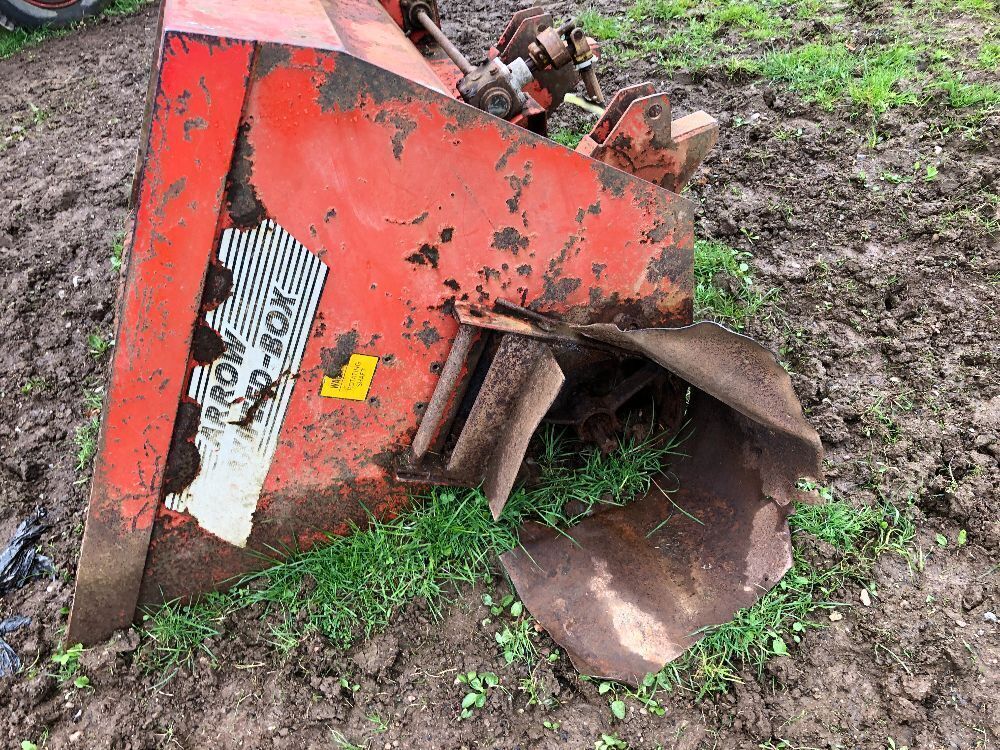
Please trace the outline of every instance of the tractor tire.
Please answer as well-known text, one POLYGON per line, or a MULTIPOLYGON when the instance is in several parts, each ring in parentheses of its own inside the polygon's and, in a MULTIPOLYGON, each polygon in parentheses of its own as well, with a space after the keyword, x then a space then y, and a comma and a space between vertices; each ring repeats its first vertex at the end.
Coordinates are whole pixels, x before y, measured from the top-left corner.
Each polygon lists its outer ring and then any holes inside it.
POLYGON ((99 12, 110 0, 0 0, 0 25, 10 28, 37 29, 37 28, 66 26, 99 12))

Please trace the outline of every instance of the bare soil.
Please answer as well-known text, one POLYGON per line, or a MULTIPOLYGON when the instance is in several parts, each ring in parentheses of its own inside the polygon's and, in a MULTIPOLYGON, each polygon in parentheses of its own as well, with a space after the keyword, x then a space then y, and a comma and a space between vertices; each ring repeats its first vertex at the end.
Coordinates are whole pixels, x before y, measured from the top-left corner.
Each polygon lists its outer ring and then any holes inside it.
MULTIPOLYGON (((722 122, 721 140, 690 189, 700 205, 699 234, 753 252, 757 278, 780 293, 782 313, 755 321, 750 330, 788 362, 799 395, 825 443, 832 486, 856 503, 912 501, 924 569, 915 572, 900 558, 883 557, 873 576, 874 600, 864 607, 856 589, 841 591, 845 618, 809 634, 798 647, 728 693, 698 702, 681 690, 667 697, 665 717, 650 716, 631 701, 626 719, 617 723, 594 685, 580 681, 565 658, 535 674, 560 705, 543 713, 515 688, 524 670, 506 666, 486 628, 478 592, 464 592, 437 622, 421 602, 401 613, 386 632, 343 652, 316 638, 283 654, 270 644, 257 611, 230 615, 222 638, 210 644, 218 665, 203 655, 169 681, 143 669, 134 632, 85 653, 81 663, 93 689, 58 686, 50 659, 65 626, 86 506, 87 476, 76 471, 74 431, 88 419, 83 391, 104 384, 106 361, 88 352, 87 334, 110 336, 117 279, 109 261, 111 243, 126 217, 155 20, 153 9, 136 17, 106 22, 0 62, 0 539, 37 505, 47 506, 53 526, 42 546, 63 572, 55 582, 38 581, 0 601, 0 616, 31 615, 34 624, 10 636, 28 671, 0 682, 0 746, 18 749, 23 739, 52 748, 338 747, 339 738, 371 748, 591 748, 601 733, 615 732, 633 748, 888 748, 994 748, 1000 723, 1000 629, 983 614, 998 611, 1000 440, 1000 246, 978 227, 948 218, 986 189, 1000 192, 1000 148, 995 139, 969 140, 933 127, 941 111, 931 107, 890 111, 878 126, 884 140, 873 150, 866 146, 867 122, 802 104, 777 85, 714 75, 668 79, 641 63, 608 80, 607 88, 651 78, 671 94, 676 116, 703 108, 722 122), (510 693, 497 692, 473 719, 461 722, 455 674, 466 669, 495 670, 510 693), (917 157, 939 165, 939 179, 872 188, 857 173, 907 172, 917 157), (360 685, 357 691, 340 686, 341 675, 360 685), (969 543, 956 546, 963 527, 969 543)), ((445 26, 469 50, 484 48, 516 6, 510 2, 469 4, 445 26)))

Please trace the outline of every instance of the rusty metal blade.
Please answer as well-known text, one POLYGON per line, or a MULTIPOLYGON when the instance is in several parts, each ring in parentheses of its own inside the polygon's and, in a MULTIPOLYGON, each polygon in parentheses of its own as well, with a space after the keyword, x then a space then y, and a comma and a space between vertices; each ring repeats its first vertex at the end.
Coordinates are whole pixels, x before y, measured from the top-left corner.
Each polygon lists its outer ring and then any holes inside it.
POLYGON ((521 529, 521 548, 502 555, 502 561, 524 603, 540 623, 567 652, 580 672, 636 684, 648 673, 657 671, 700 638, 700 629, 726 621, 774 585, 792 564, 787 518, 800 476, 821 480, 822 451, 818 436, 802 415, 789 378, 770 353, 751 340, 710 323, 679 329, 649 329, 625 333, 612 326, 589 326, 576 329, 602 341, 644 355, 685 379, 692 387, 688 413, 690 438, 682 444, 683 456, 671 463, 646 495, 625 507, 601 511, 564 532, 531 523, 521 529))
POLYGON ((467 477, 477 483, 484 477, 490 456, 502 438, 502 429, 512 414, 519 394, 531 388, 531 379, 535 363, 545 345, 538 341, 515 335, 504 335, 501 341, 471 410, 460 433, 446 466, 448 473, 457 477, 467 477))
POLYGON ((536 538, 523 543, 525 547, 503 554, 502 561, 527 608, 565 650, 581 673, 638 684, 645 674, 658 671, 699 639, 698 629, 728 620, 738 608, 751 604, 787 570, 791 562, 785 511, 774 503, 742 499, 732 503, 706 494, 679 491, 673 500, 705 525, 697 523, 678 511, 656 490, 627 507, 601 513, 572 528, 572 539, 549 528, 539 529, 536 538))
POLYGON ((490 460, 484 484, 484 488, 494 519, 499 518, 512 489, 532 436, 558 395, 565 381, 565 377, 549 347, 545 346, 539 350, 537 362, 528 381, 528 386, 519 393, 510 419, 505 427, 505 438, 501 440, 490 460))
POLYGON ((767 455, 766 463, 776 470, 765 480, 764 493, 783 504, 795 499, 814 500, 812 495, 798 491, 795 485, 799 478, 819 479, 822 473, 822 449, 819 436, 805 418, 787 373, 768 350, 752 339, 710 322, 701 322, 690 326, 668 329, 643 329, 625 332, 612 325, 577 326, 577 331, 587 336, 648 357, 695 387, 715 397, 745 417, 743 428, 767 455))

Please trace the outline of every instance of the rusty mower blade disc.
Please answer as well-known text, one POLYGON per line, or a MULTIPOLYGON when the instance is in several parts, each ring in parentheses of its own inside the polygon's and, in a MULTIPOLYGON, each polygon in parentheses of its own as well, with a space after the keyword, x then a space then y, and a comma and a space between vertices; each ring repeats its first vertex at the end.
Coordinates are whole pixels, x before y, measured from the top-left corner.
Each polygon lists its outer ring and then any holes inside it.
POLYGON ((788 519, 791 498, 804 495, 795 488, 799 477, 821 478, 822 452, 818 437, 803 417, 787 374, 762 347, 749 339, 713 325, 703 324, 682 329, 653 329, 624 333, 609 325, 579 329, 609 343, 642 353, 684 378, 692 385, 683 455, 666 467, 647 493, 624 508, 604 509, 564 532, 530 523, 521 529, 521 547, 501 557, 522 601, 583 673, 638 684, 646 673, 656 672, 700 638, 704 628, 725 622, 773 586, 792 564, 788 519))

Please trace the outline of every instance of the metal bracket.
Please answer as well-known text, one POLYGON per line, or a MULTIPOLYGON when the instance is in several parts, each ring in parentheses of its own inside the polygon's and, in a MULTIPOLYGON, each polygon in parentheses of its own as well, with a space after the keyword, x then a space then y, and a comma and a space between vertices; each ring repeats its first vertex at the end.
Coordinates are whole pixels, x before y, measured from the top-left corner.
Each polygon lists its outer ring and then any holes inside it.
POLYGON ((718 122, 702 110, 671 121, 671 104, 666 94, 656 93, 652 84, 647 82, 623 89, 616 93, 604 114, 587 137, 581 141, 576 151, 677 193, 682 189, 718 139, 718 122))
POLYGON ((549 346, 536 339, 515 334, 503 334, 481 385, 448 456, 428 456, 430 444, 446 430, 464 394, 468 379, 462 380, 462 373, 472 374, 467 362, 477 338, 474 326, 463 324, 453 346, 412 444, 412 464, 396 472, 401 480, 472 486, 482 483, 495 519, 499 517, 513 487, 532 436, 561 390, 565 377, 549 346))

